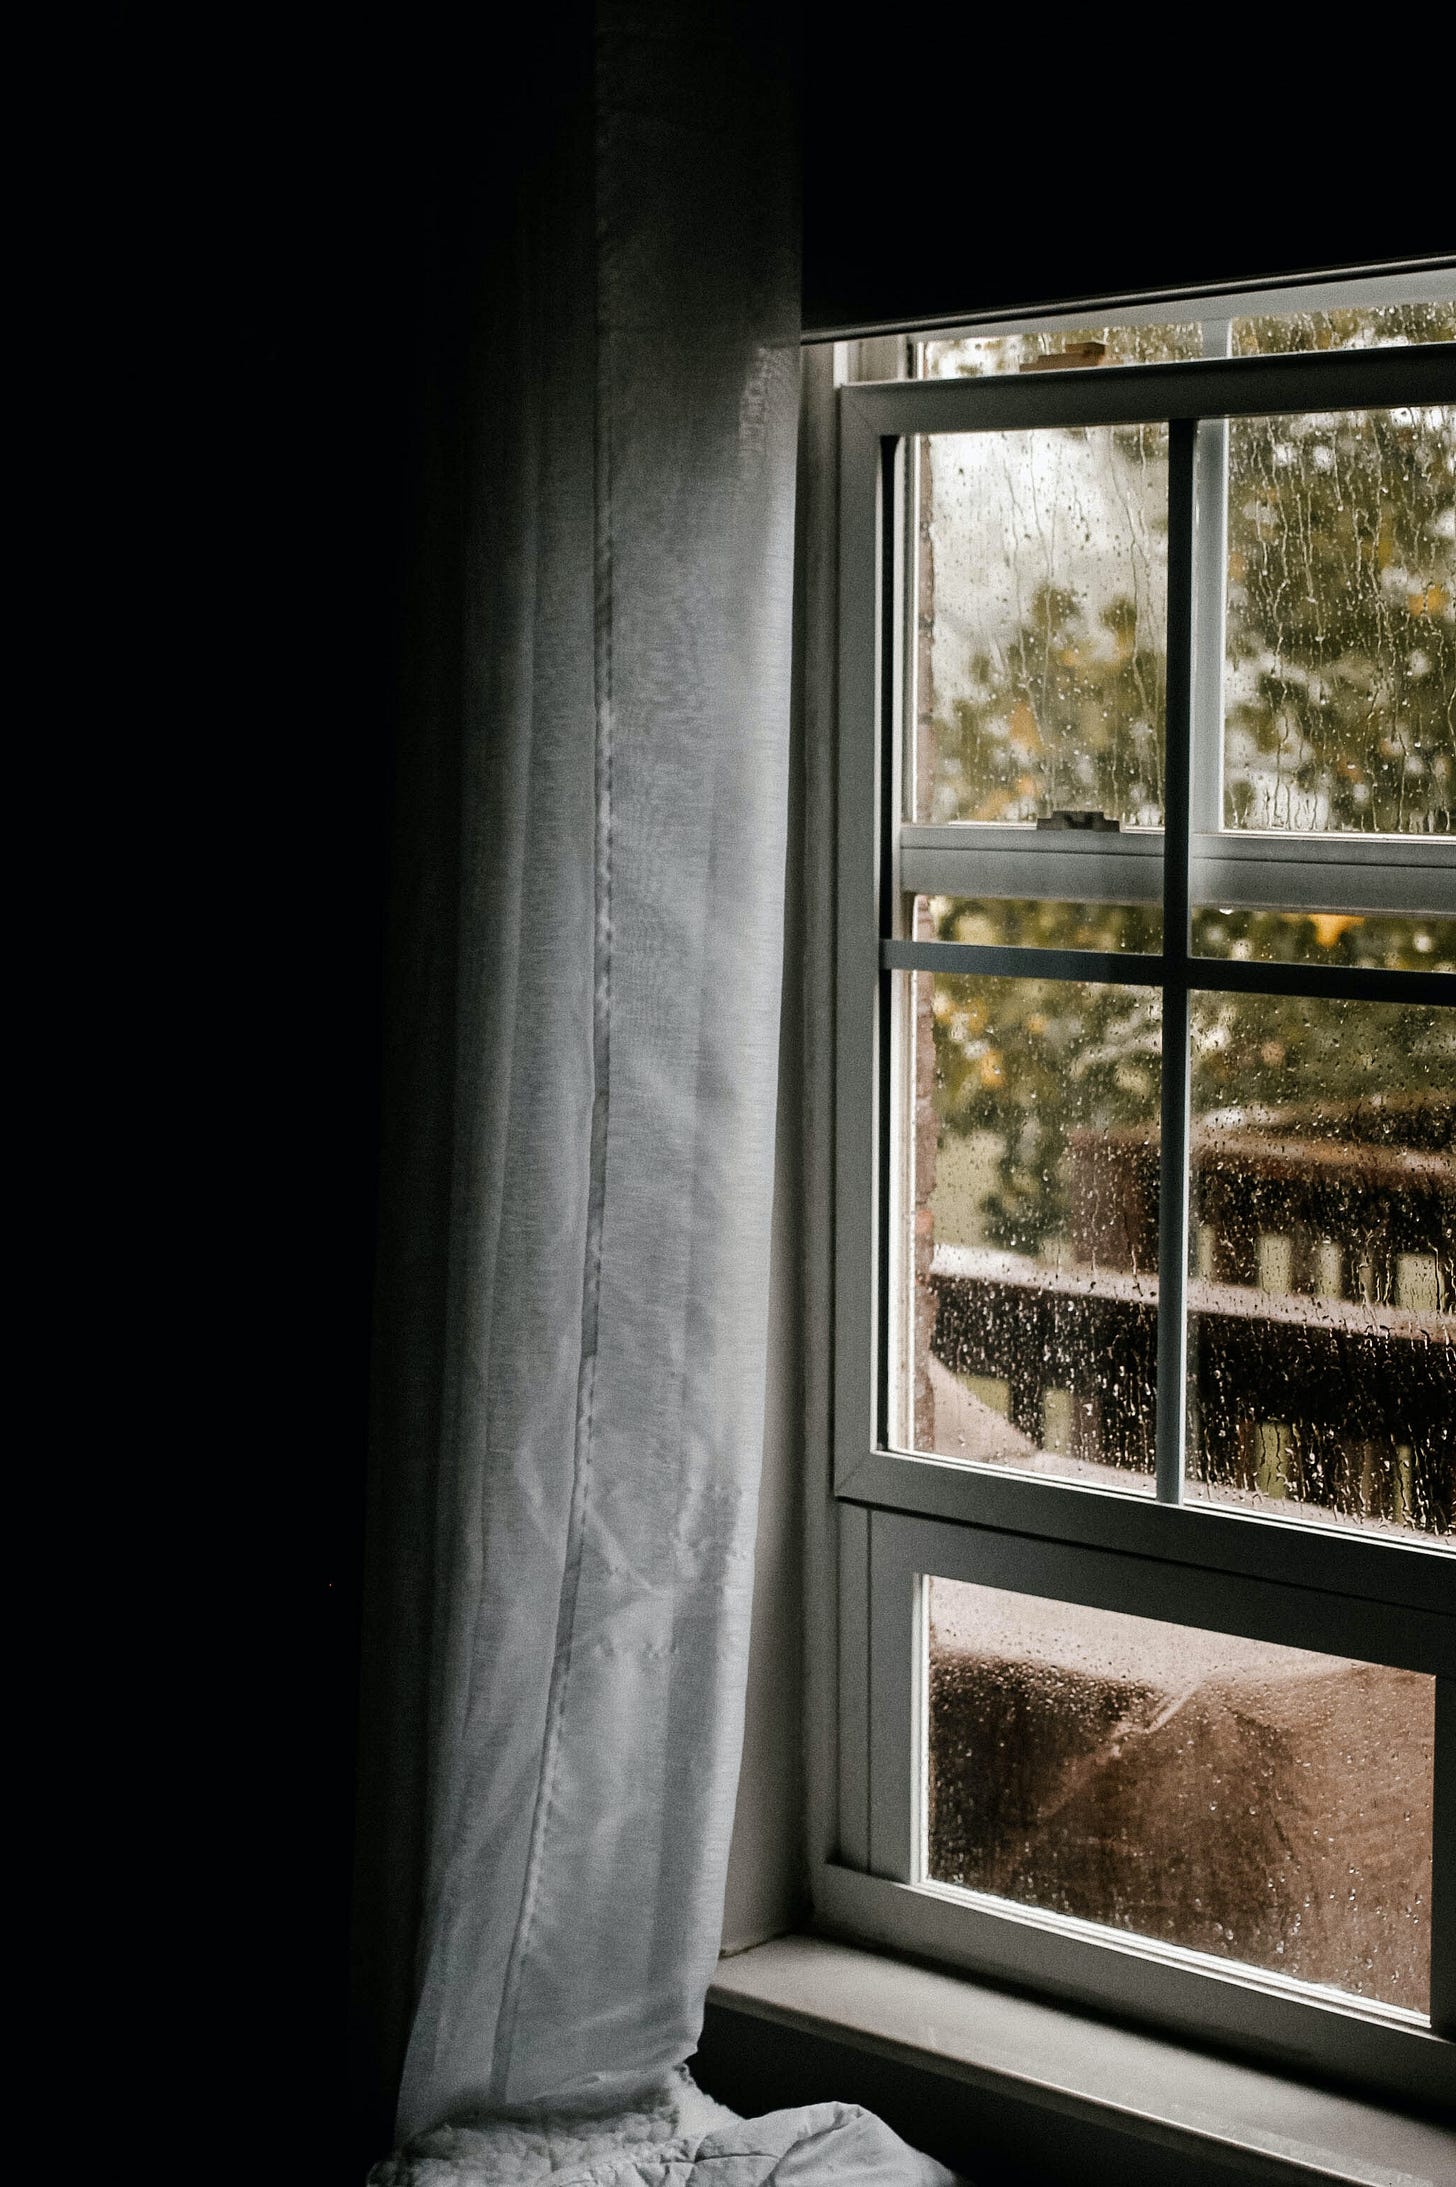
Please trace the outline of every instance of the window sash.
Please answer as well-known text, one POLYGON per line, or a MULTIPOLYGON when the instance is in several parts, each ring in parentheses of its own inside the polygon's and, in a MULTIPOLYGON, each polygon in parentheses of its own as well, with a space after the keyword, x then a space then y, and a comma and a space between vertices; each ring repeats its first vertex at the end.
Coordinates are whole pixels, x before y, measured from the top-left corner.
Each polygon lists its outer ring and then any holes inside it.
MULTIPOLYGON (((863 1516, 862 1554, 868 1585, 865 1611, 850 1631, 866 1654, 863 1675, 846 1683, 840 1737, 853 1736, 856 1701, 866 1760, 858 1792, 866 1817, 863 1868, 880 1887, 874 1919, 889 1922, 899 1943, 1195 2035, 1237 2044, 1260 2055, 1305 2063, 1312 2054, 1351 2077, 1426 2103, 1440 2100, 1449 2083, 1456 2012, 1456 1793, 1449 1764, 1456 1730, 1456 1619, 1348 1600, 1276 1580, 1174 1568, 1138 1555, 1047 1543, 992 1530, 876 1511, 863 1516), (928 1881, 923 1874, 926 1739, 924 1581, 930 1575, 1008 1589, 1415 1670, 1436 1677, 1437 1780, 1433 1827, 1431 2029, 1397 2007, 1321 1994, 1296 1982, 1145 1939, 928 1881)), ((864 1891, 830 1877, 827 1890, 852 1901, 864 1891)))
MULTIPOLYGON (((904 1285, 897 1280, 903 1163, 891 1142, 902 1044, 895 1037, 889 983, 895 969, 940 969, 1155 985, 1163 991, 1163 1167, 1181 1189, 1163 1192, 1159 1262, 1158 1497, 1174 1508, 1182 1499, 1186 1372, 1188 993, 1207 989, 1448 1003, 1450 976, 1191 957, 1189 902, 1227 902, 1244 869, 1258 877, 1242 894, 1313 902, 1318 874, 1344 909, 1361 884, 1387 908, 1424 908, 1456 875, 1456 841, 1434 838, 1291 837, 1193 829, 1201 735, 1207 744, 1215 709, 1198 683, 1196 637, 1210 587, 1200 576, 1194 517, 1199 422, 1209 417, 1456 400, 1456 344, 1419 348, 1201 362, 967 381, 896 381, 840 390, 840 785, 837 1116, 836 1491, 863 1495, 872 1476, 901 1508, 925 1503, 969 1520, 1028 1487, 1041 1525, 1052 1524, 1071 1484, 1007 1481, 998 1469, 895 1452, 886 1409, 904 1285), (965 824, 931 830, 903 825, 904 578, 908 436, 922 432, 1169 421, 1169 569, 1165 829, 1092 837, 965 824), (1046 952, 907 940, 895 932, 907 891, 937 881, 936 893, 993 894, 992 861, 1027 894, 1165 902, 1164 951, 1155 955, 1046 952)), ((1421 1571, 1449 1554, 1422 1544, 1352 1539, 1305 1519, 1269 1521, 1296 1571, 1368 1568, 1386 1594, 1401 1595, 1400 1562, 1414 1556, 1421 1571)), ((1248 1514, 1198 1512, 1228 1539, 1228 1569, 1245 1562, 1237 1540, 1248 1514)), ((1102 1489, 1126 1527, 1138 1499, 1102 1489)))
MULTIPOLYGON (((1456 913, 1456 837, 1296 834, 1221 829, 1192 831, 1189 888, 1194 904, 1236 908, 1446 916, 1456 913)), ((1162 899, 1163 829, 1127 830, 1115 835, 1040 832, 1027 825, 963 822, 936 826, 902 823, 897 830, 899 893, 1021 899, 1056 899, 1092 903, 1159 903, 1162 899)))

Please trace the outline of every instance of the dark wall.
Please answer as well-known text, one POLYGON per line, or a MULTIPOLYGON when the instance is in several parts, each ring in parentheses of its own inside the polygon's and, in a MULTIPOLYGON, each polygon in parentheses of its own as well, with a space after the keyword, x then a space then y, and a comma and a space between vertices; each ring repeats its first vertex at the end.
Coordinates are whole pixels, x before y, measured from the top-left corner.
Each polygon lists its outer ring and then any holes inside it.
POLYGON ((1417 101, 1400 131, 1352 113, 1349 77, 1326 80, 1303 24, 1285 47, 1272 26, 1199 19, 1141 29, 1130 18, 1027 11, 999 16, 938 4, 860 24, 831 0, 806 0, 804 253, 806 330, 812 334, 931 322, 1076 300, 1292 277, 1322 268, 1410 262, 1456 253, 1456 220, 1426 177, 1442 157, 1437 110, 1417 101))
POLYGON ((232 923, 245 991, 233 1042, 237 1084, 230 1089, 227 1320, 246 1335, 230 1392, 233 1494, 217 1526, 246 1543, 233 1589, 249 1718, 231 1791, 229 1891, 249 2007, 270 2045, 319 2092, 309 2127, 327 2177, 355 2180, 389 2142, 391 2094, 371 2078, 349 1976, 374 1254, 390 1050, 391 836, 400 784, 409 778, 422 703, 452 703, 439 681, 440 633, 458 613, 464 386, 471 345, 489 341, 492 268, 517 247, 516 199, 563 103, 590 81, 587 11, 578 3, 508 38, 490 18, 472 32, 423 20, 327 49, 268 56, 234 188, 238 233, 235 333, 241 367, 226 502, 233 755, 219 791, 237 882, 232 923))
POLYGON ((250 57, 230 87, 226 411, 213 444, 226 452, 216 490, 218 633, 212 651, 227 735, 198 722, 217 870, 206 878, 217 926, 198 977, 230 992, 197 1190, 211 1199, 208 1309, 219 1433, 200 1448, 206 1539, 221 1546, 216 1621, 235 1673, 222 1776, 205 1818, 209 1895, 225 1930, 225 2024, 259 2063, 262 2092, 234 2131, 248 2143, 286 2118, 289 2171, 311 2150, 321 2179, 359 2180, 386 2127, 351 2111, 346 2042, 370 1337, 379 1159, 391 814, 418 602, 425 451, 433 420, 451 408, 471 252, 510 236, 510 191, 499 186, 503 60, 443 49, 424 23, 407 32, 354 30, 326 50, 318 32, 250 57))

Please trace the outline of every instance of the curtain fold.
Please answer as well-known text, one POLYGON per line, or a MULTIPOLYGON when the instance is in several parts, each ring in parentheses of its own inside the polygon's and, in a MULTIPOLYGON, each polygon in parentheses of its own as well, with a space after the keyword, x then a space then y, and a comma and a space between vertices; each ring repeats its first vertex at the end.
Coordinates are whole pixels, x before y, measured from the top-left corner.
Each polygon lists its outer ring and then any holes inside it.
MULTIPOLYGON (((717 1952, 741 1736, 763 1396, 786 812, 799 326, 793 66, 767 10, 602 2, 592 26, 589 73, 548 38, 536 95, 551 123, 521 148, 508 246, 485 255, 478 308, 445 385, 466 426, 434 449, 412 733, 402 767, 371 1513, 362 1891, 392 1902, 372 1971, 382 2072, 404 2044, 397 2129, 428 2169, 388 2177, 524 2178, 548 2118, 654 2116, 649 2145, 681 2167, 733 2155, 767 2179, 767 2142, 708 2148, 728 2116, 680 2094, 717 1952), (513 2157, 488 2121, 531 2120, 513 2157)), ((784 2151, 879 2134, 875 2178, 939 2178, 876 2125, 849 2113, 779 2134, 784 2151)))

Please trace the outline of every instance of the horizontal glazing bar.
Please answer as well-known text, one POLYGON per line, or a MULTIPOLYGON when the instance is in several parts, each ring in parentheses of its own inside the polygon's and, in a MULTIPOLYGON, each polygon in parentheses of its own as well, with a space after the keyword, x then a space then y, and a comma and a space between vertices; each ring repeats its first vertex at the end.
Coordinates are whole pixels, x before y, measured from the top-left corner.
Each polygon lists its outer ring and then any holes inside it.
POLYGON ((1160 903, 1163 831, 1112 832, 1040 831, 1027 827, 963 824, 959 826, 904 828, 900 838, 900 885, 907 893, 1016 900, 1057 899, 1087 903, 1160 903))
MULTIPOLYGON (((1364 868, 1430 869, 1448 877, 1456 889, 1456 836, 1367 834, 1349 831, 1307 832, 1221 829, 1194 833, 1193 856, 1231 861, 1364 868)), ((902 825, 899 835, 902 856, 934 853, 969 859, 995 851, 1091 863, 1123 861, 1157 861, 1163 853, 1162 828, 1122 830, 1039 829, 1028 824, 961 822, 942 825, 902 825)))
POLYGON ((1080 861, 1156 861, 1162 856, 1162 828, 1113 832, 1060 829, 1040 830, 1030 824, 963 822, 942 825, 903 825, 899 835, 902 856, 942 853, 960 858, 979 857, 990 851, 1006 851, 1022 857, 1029 851, 1040 860, 1061 855, 1080 861))
POLYGON ((1017 1475, 994 1464, 869 1450, 835 1493, 840 1501, 1043 1541, 1082 1545, 1390 1603, 1449 1620, 1456 1556, 1445 1547, 1379 1537, 1331 1519, 1296 1521, 1198 1504, 1164 1505, 1146 1497, 1075 1482, 1017 1475))
MULTIPOLYGON (((1377 837, 1218 831, 1193 837, 1190 875, 1193 903, 1247 909, 1281 909, 1442 917, 1456 915, 1456 837, 1377 837)), ((1162 830, 1137 830, 1119 834, 962 823, 958 826, 902 828, 900 839, 900 885, 907 893, 1118 903, 1158 902, 1161 895, 1162 830)))
POLYGON ((1441 972, 1391 971, 1382 968, 1219 959, 1198 957, 1173 975, 1193 990, 1281 995, 1307 998, 1456 1006, 1456 977, 1441 972))
POLYGON ((1166 984, 1167 968, 1162 956, 1130 952, 1118 953, 1011 946, 887 940, 881 943, 881 964, 884 969, 925 971, 937 973, 976 973, 993 976, 1063 979, 1082 982, 1148 986, 1166 984))
POLYGON ((1319 998, 1456 1006, 1456 978, 1449 974, 1360 967, 1207 958, 1187 959, 1132 952, 1120 953, 926 941, 881 940, 879 961, 883 969, 1080 981, 1098 984, 1157 986, 1219 992, 1260 993, 1319 998))
POLYGON ((1272 856, 1256 858, 1201 854, 1196 848, 1191 863, 1191 887, 1194 904, 1232 909, 1348 913, 1359 916, 1386 914, 1441 918, 1456 915, 1456 872, 1433 865, 1364 863, 1346 866, 1330 861, 1306 862, 1272 856))
POLYGON ((1360 409, 1392 409, 1456 401, 1456 343, 1418 346, 1276 355, 945 380, 883 382, 843 389, 842 396, 872 433, 998 432, 1360 409))

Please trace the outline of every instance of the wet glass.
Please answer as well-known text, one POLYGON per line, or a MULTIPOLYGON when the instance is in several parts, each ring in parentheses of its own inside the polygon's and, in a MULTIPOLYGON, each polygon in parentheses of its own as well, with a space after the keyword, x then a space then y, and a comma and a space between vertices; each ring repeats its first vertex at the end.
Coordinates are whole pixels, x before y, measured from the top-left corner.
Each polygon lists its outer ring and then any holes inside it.
POLYGON ((1060 327, 1029 332, 930 341, 917 344, 919 378, 957 378, 1043 370, 1087 369, 1099 366, 1175 362, 1203 355, 1203 328, 1192 322, 1157 326, 1110 326, 1060 327))
POLYGON ((913 900, 911 930, 915 937, 980 945, 1092 950, 1099 952, 1157 953, 1162 945, 1162 912, 1159 904, 1080 903, 1033 897, 1012 899, 920 896, 913 900))
MULTIPOLYGON (((1024 333, 986 334, 916 343, 916 376, 924 378, 972 377, 1038 370, 1177 362, 1204 356, 1208 345, 1203 323, 1185 321, 1159 325, 1061 326, 1024 333)), ((1229 349, 1236 356, 1456 341, 1456 301, 1446 300, 1382 305, 1339 306, 1333 309, 1239 315, 1229 321, 1229 349)))
POLYGON ((1456 406, 1231 420, 1229 424, 1228 565, 1223 764, 1225 826, 1256 830, 1448 835, 1456 802, 1456 406))
POLYGON ((1424 2014, 1429 2013, 1434 1679, 1423 1674, 935 1577, 929 1582, 927 1808, 927 1875, 933 1880, 1424 2014))
POLYGON ((908 1013, 914 1097, 905 1205, 908 1339, 902 1411, 914 1449, 1146 1493, 1152 1488, 1156 1341, 1157 1145, 1161 1059, 1161 996, 1144 987, 926 974, 896 974, 900 1004, 908 1013))
POLYGON ((921 822, 1032 823, 1062 814, 1099 815, 1105 824, 1152 826, 1161 824, 1166 651, 1167 429, 1155 427, 928 436, 919 441, 914 669, 914 817, 921 822))
POLYGON ((1456 973, 1456 919, 1386 913, 1363 915, 1341 912, 1297 912, 1199 907, 1192 914, 1192 948, 1195 955, 1265 963, 1277 962, 1390 970, 1456 973))
POLYGON ((1231 349, 1235 356, 1337 349, 1381 347, 1456 341, 1456 302, 1444 300, 1235 317, 1231 325, 1231 349))
POLYGON ((1273 1514, 1354 1525, 1386 1534, 1451 1541, 1456 1470, 1456 1013, 1439 1007, 1196 992, 1191 999, 1190 1495, 1273 1514))

